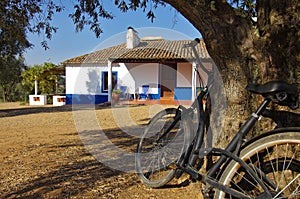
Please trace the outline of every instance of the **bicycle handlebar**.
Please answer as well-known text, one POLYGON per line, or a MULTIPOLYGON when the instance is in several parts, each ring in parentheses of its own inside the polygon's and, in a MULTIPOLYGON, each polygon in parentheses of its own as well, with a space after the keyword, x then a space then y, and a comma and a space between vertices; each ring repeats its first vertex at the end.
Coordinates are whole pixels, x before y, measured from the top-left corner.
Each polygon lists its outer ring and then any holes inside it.
POLYGON ((196 49, 196 46, 200 43, 200 39, 199 38, 195 38, 194 40, 189 43, 184 45, 184 47, 189 47, 191 48, 196 59, 197 64, 199 64, 199 65, 204 72, 208 74, 211 72, 207 69, 206 68, 201 62, 201 60, 196 49))
MULTIPOLYGON (((199 38, 195 38, 194 40, 189 43, 184 45, 185 48, 191 48, 196 59, 196 62, 201 68, 208 76, 208 79, 207 86, 212 85, 213 79, 213 69, 212 67, 212 71, 210 71, 203 65, 196 49, 196 46, 200 43, 200 39, 199 38)), ((197 72, 199 76, 199 72, 197 70, 197 72)), ((199 77, 200 79, 200 76, 199 77)))

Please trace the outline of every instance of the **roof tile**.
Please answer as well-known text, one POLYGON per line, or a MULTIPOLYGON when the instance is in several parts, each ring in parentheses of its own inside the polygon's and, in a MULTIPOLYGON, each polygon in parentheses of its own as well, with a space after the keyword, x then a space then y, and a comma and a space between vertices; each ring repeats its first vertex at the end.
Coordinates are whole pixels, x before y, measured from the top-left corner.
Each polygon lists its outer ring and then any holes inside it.
MULTIPOLYGON (((66 65, 69 64, 92 64, 96 63, 99 64, 106 64, 110 60, 116 63, 119 62, 132 62, 158 60, 185 60, 191 60, 195 59, 192 52, 189 48, 184 48, 184 45, 190 43, 190 40, 142 40, 138 46, 132 49, 127 49, 125 43, 83 55, 63 61, 62 63, 66 65)), ((206 49, 205 43, 201 39, 200 42, 196 47, 196 51, 197 50, 201 59, 209 59, 210 57, 206 49)))

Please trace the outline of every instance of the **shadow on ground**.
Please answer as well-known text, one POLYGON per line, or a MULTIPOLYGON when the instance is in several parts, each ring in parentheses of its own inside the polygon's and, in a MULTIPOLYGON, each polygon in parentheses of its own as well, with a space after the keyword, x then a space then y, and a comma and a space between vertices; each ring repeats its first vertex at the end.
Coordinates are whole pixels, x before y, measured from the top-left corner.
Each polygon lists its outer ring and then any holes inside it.
MULTIPOLYGON (((90 109, 100 110, 101 109, 110 109, 112 108, 110 104, 101 104, 97 105, 74 105, 74 108, 72 105, 58 106, 51 106, 49 105, 41 107, 41 106, 36 107, 32 106, 10 109, 0 109, 0 118, 3 117, 12 117, 17 116, 34 114, 45 113, 65 112, 72 112, 73 110, 90 109)), ((144 105, 137 104, 133 104, 131 105, 121 105, 113 107, 114 108, 131 107, 135 107, 142 106, 144 105)))
MULTIPOLYGON (((137 182, 137 176, 134 174, 125 173, 111 168, 98 161, 91 157, 89 153, 82 149, 83 150, 77 160, 69 160, 70 162, 56 168, 49 168, 49 172, 42 175, 34 176, 31 180, 27 181, 22 180, 22 176, 19 176, 20 183, 15 187, 13 191, 11 190, 4 194, 0 194, 0 198, 68 198, 76 196, 91 198, 99 197, 110 198, 118 192, 127 188, 137 182)), ((46 146, 49 152, 53 152, 53 148, 71 148, 78 147, 83 148, 83 145, 79 146, 75 144, 64 144, 59 146, 46 146)))

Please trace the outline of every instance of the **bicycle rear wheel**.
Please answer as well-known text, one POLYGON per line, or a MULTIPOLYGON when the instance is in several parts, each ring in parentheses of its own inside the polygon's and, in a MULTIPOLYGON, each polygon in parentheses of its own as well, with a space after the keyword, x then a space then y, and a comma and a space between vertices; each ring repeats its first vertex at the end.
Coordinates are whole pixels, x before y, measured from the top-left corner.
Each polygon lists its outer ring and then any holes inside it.
POLYGON ((136 156, 136 169, 138 174, 140 178, 143 183, 150 187, 155 188, 163 186, 173 179, 175 175, 176 168, 174 166, 184 154, 189 142, 188 136, 191 135, 186 131, 189 131, 188 122, 187 120, 181 118, 176 121, 175 118, 176 114, 180 114, 177 109, 173 108, 169 108, 162 111, 155 115, 151 120, 144 132, 137 147, 136 156), (168 132, 165 131, 172 125, 175 126, 168 132))
MULTIPOLYGON (((250 144, 241 151, 240 158, 250 166, 256 174, 266 186, 270 192, 272 196, 271 198, 300 198, 300 128, 295 129, 295 128, 289 131, 283 130, 282 132, 278 131, 274 131, 259 139, 250 144)), ((220 178, 219 182, 245 195, 249 198, 267 198, 266 193, 263 192, 261 187, 248 172, 243 169, 240 164, 234 161, 231 161, 226 168, 220 178)), ((236 198, 219 190, 216 190, 214 199, 229 198, 236 198)))

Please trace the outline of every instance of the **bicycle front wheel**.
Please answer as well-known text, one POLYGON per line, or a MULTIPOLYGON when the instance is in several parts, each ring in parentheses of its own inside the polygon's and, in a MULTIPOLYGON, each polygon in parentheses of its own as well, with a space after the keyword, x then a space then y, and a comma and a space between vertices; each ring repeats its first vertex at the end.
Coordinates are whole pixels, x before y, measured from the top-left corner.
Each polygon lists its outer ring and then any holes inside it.
MULTIPOLYGON (((300 198, 300 128, 293 128, 292 130, 275 131, 257 140, 250 144, 241 151, 240 158, 250 166, 250 167, 268 189, 271 196, 271 198, 300 198)), ((262 188, 256 180, 238 163, 234 161, 231 161, 226 168, 220 178, 220 183, 243 194, 249 198, 267 198, 268 194, 264 193, 262 188)), ((216 190, 214 199, 229 198, 236 198, 219 190, 216 190)))
POLYGON ((142 182, 146 185, 150 187, 155 188, 163 186, 174 178, 176 169, 175 165, 184 154, 188 144, 188 140, 189 133, 186 133, 189 129, 187 125, 187 120, 182 120, 180 115, 176 118, 176 114, 180 114, 176 108, 170 108, 161 111, 153 117, 144 132, 137 147, 136 156, 136 169, 139 176, 142 182), (167 130, 171 125, 171 130, 167 132, 167 130))

